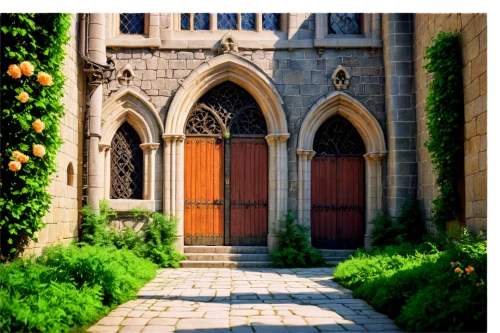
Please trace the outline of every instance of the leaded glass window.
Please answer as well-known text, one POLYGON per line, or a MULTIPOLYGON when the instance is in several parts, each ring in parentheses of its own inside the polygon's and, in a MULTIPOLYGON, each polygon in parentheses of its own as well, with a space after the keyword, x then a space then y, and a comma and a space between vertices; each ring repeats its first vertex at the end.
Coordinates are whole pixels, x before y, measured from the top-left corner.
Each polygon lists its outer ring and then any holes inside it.
POLYGON ((237 18, 235 13, 221 13, 217 14, 217 29, 220 30, 235 30, 237 27, 237 18))
POLYGON ((198 13, 194 14, 194 30, 210 30, 210 14, 208 13, 198 13))
POLYGON ((361 14, 351 13, 329 13, 329 34, 361 34, 361 14))
POLYGON ((190 14, 188 13, 182 13, 181 16, 181 30, 190 30, 190 14))
POLYGON ((324 124, 321 125, 316 134, 313 143, 313 150, 319 155, 351 156, 359 156, 364 154, 365 152, 364 142, 356 129, 348 120, 340 116, 336 115, 327 120, 324 124))
POLYGON ((123 34, 144 34, 144 21, 145 13, 120 13, 120 32, 123 34))
POLYGON ((242 13, 241 16, 241 29, 244 30, 255 30, 255 14, 251 13, 242 13))
POLYGON ((278 13, 266 13, 262 14, 262 26, 263 30, 280 30, 280 16, 282 16, 278 13))
POLYGON ((110 194, 112 199, 142 199, 143 181, 143 153, 140 147, 141 142, 138 135, 131 125, 125 122, 118 130, 112 140, 111 147, 111 192, 110 194))

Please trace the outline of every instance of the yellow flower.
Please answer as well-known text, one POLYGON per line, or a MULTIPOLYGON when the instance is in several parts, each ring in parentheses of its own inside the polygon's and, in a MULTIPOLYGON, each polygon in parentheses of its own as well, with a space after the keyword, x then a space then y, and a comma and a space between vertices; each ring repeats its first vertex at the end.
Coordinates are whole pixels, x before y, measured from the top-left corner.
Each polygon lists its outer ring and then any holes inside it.
POLYGON ((20 69, 17 65, 13 64, 12 63, 9 67, 7 72, 9 76, 10 76, 15 79, 16 79, 20 78, 22 74, 20 69))
POLYGON ((23 103, 26 103, 29 99, 29 94, 25 92, 23 92, 18 95, 17 99, 23 103))
POLYGON ((15 172, 20 170, 21 168, 21 163, 18 161, 10 161, 8 165, 10 170, 15 172))
POLYGON ((45 124, 39 119, 36 119, 32 124, 32 126, 37 133, 41 133, 45 128, 45 124))
POLYGON ((44 156, 46 152, 44 146, 37 144, 33 146, 33 153, 35 156, 42 157, 44 156))
POLYGON ((38 75, 38 79, 37 81, 43 86, 51 86, 53 85, 52 76, 44 72, 39 72, 38 75))
POLYGON ((30 76, 34 73, 34 67, 31 63, 27 61, 23 61, 19 66, 22 73, 24 75, 29 77, 30 76))

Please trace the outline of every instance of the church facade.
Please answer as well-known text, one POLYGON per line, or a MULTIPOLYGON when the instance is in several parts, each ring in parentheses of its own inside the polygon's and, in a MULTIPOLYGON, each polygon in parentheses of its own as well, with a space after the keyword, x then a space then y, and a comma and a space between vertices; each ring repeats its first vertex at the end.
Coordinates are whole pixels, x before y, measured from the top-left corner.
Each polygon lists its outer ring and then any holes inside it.
MULTIPOLYGON (((74 15, 72 44, 68 47, 68 91, 72 91, 67 123, 73 122, 71 133, 75 147, 64 154, 60 175, 71 172, 73 185, 56 182, 53 188, 55 203, 47 219, 48 227, 39 233, 47 233, 35 247, 74 238, 78 227, 78 211, 84 203, 97 209, 99 200, 106 199, 118 213, 140 208, 176 215, 178 219, 178 248, 188 245, 254 245, 274 247, 276 243, 274 222, 289 210, 295 211, 298 223, 311 229, 311 242, 316 248, 353 249, 370 245, 372 233, 371 221, 380 209, 395 217, 407 199, 420 199, 425 219, 431 216, 431 200, 437 193, 428 151, 424 148, 427 132, 425 121, 426 84, 430 81, 422 68, 424 51, 439 30, 461 32, 463 41, 464 111, 463 215, 460 222, 473 230, 486 230, 486 49, 486 15, 482 14, 274 13, 111 13, 74 15), (70 191, 73 197, 60 204, 70 191)), ((71 134, 62 129, 63 139, 71 134)))

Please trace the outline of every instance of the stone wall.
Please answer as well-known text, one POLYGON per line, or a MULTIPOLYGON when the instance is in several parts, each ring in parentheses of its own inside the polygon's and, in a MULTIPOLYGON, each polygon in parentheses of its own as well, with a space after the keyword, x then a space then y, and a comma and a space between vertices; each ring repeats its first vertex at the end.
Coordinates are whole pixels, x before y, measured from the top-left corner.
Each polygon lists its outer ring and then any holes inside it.
MULTIPOLYGON (((289 172, 288 205, 289 209, 297 209, 297 163, 296 146, 301 123, 310 108, 320 96, 334 89, 331 77, 334 69, 339 65, 343 65, 351 75, 351 83, 348 92, 365 105, 376 116, 385 132, 384 69, 381 49, 376 49, 373 56, 368 49, 326 49, 320 56, 316 49, 307 49, 264 51, 241 51, 238 55, 247 58, 260 68, 271 78, 284 100, 291 137, 288 141, 288 168, 289 172)), ((160 117, 164 121, 175 92, 186 77, 199 66, 217 55, 214 51, 200 51, 133 49, 107 49, 108 55, 116 62, 116 73, 129 63, 132 67, 135 74, 131 84, 141 89, 156 107, 160 117)), ((303 14, 296 18, 298 31, 305 30, 313 32, 314 25, 310 23, 312 15, 303 14)), ((104 101, 114 94, 122 85, 114 78, 109 84, 104 85, 104 101)))
POLYGON ((38 243, 30 242, 27 252, 41 253, 42 248, 51 244, 66 243, 78 237, 79 210, 81 209, 81 198, 82 188, 81 167, 83 143, 83 126, 84 86, 84 78, 81 61, 78 52, 78 14, 72 14, 71 21, 71 27, 69 31, 71 38, 66 48, 67 55, 62 70, 66 80, 62 102, 65 106, 65 116, 61 119, 60 134, 64 143, 61 147, 57 156, 58 170, 54 176, 48 192, 52 195, 52 205, 43 220, 46 224, 45 228, 38 232, 38 243), (68 165, 72 164, 74 175, 68 179, 68 165))
POLYGON ((425 113, 425 100, 428 94, 427 85, 430 81, 422 67, 426 62, 423 58, 426 47, 431 45, 431 37, 436 36, 440 29, 447 32, 459 31, 462 38, 462 46, 464 93, 464 130, 465 176, 466 226, 472 230, 486 230, 487 211, 487 36, 487 23, 486 14, 415 14, 414 26, 415 32, 414 44, 416 104, 417 114, 417 151, 419 183, 418 188, 418 197, 423 200, 424 210, 424 217, 431 217, 431 200, 438 192, 434 182, 435 178, 427 149, 422 146, 428 138, 425 113))

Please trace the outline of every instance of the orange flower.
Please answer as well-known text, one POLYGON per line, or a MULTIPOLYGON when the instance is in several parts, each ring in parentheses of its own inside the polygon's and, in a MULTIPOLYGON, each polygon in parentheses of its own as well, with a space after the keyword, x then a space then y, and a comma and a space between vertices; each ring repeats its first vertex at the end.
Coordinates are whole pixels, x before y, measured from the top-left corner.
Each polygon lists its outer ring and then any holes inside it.
POLYGON ((29 160, 29 156, 25 155, 26 154, 22 154, 17 158, 19 162, 23 163, 27 163, 29 160))
POLYGON ((32 126, 37 133, 41 133, 45 128, 45 124, 39 119, 36 119, 32 124, 32 126))
POLYGON ((20 170, 21 168, 21 163, 18 161, 10 161, 8 165, 10 170, 15 172, 20 170))
POLYGON ((53 85, 52 76, 44 72, 39 72, 38 75, 38 79, 37 81, 43 86, 51 86, 53 85))
POLYGON ((19 159, 19 155, 20 156, 24 154, 22 153, 21 152, 16 150, 16 151, 13 152, 12 155, 14 157, 17 159, 19 159))
POLYGON ((461 271, 462 270, 458 267, 453 271, 456 273, 460 273, 461 271))
POLYGON ((9 67, 7 72, 9 76, 10 76, 15 79, 16 79, 20 78, 22 74, 20 69, 17 65, 13 64, 12 63, 9 67))
POLYGON ((33 153, 35 156, 42 157, 44 156, 46 152, 44 146, 37 144, 33 146, 33 153))
POLYGON ((471 266, 469 266, 465 268, 465 272, 468 274, 469 274, 474 271, 474 268, 471 266))
POLYGON ((23 92, 18 95, 17 99, 23 103, 26 103, 29 99, 29 94, 25 92, 23 92))
POLYGON ((29 77, 30 76, 34 73, 34 67, 31 63, 27 61, 23 61, 19 66, 22 73, 24 75, 29 77))

